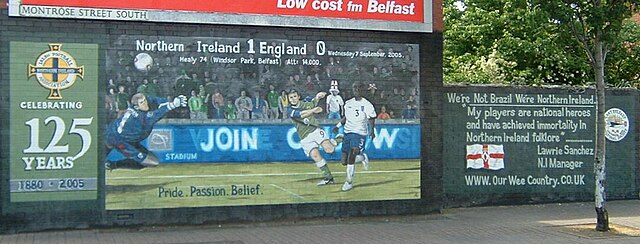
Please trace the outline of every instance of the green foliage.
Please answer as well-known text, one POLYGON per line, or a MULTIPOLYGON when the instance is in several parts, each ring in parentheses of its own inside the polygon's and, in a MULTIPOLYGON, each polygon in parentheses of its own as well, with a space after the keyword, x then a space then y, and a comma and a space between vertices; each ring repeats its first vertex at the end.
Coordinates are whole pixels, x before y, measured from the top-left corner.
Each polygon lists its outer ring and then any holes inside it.
POLYGON ((454 60, 453 62, 461 62, 451 64, 457 68, 456 72, 451 72, 447 78, 450 82, 457 83, 493 84, 507 84, 511 82, 510 77, 510 72, 517 64, 514 62, 510 62, 499 56, 499 54, 495 51, 486 57, 480 57, 479 59, 475 59, 465 54, 462 58, 454 60))
POLYGON ((620 87, 633 87, 640 88, 640 27, 637 23, 627 19, 622 27, 619 38, 619 45, 614 45, 608 57, 608 61, 606 67, 607 74, 609 83, 613 86, 620 87))
MULTIPOLYGON (((589 85, 594 83, 594 70, 591 66, 592 61, 582 48, 583 44, 571 32, 564 23, 574 19, 568 15, 556 16, 562 12, 571 12, 569 1, 517 0, 468 0, 462 1, 444 0, 445 31, 444 50, 444 83, 473 83, 528 84, 589 85), (461 10, 455 6, 454 2, 464 2, 465 8, 461 10)), ((611 62, 607 63, 608 80, 611 85, 620 86, 630 86, 638 83, 638 65, 640 58, 637 45, 630 45, 638 42, 639 26, 619 23, 609 20, 608 11, 617 11, 617 16, 628 16, 630 12, 624 6, 595 11, 595 15, 585 20, 607 24, 603 28, 612 33, 625 27, 622 41, 614 35, 606 35, 607 40, 616 43, 610 54, 611 62), (627 50, 621 43, 634 48, 627 50)), ((587 33, 594 30, 586 29, 587 33)))
POLYGON ((608 84, 609 86, 628 87, 638 83, 637 70, 634 66, 640 61, 635 43, 639 41, 638 37, 639 26, 628 20, 633 13, 637 12, 638 0, 615 0, 611 1, 593 0, 566 0, 559 2, 553 2, 538 0, 543 9, 549 12, 553 23, 557 26, 561 35, 576 39, 587 58, 595 76, 596 84, 608 84))

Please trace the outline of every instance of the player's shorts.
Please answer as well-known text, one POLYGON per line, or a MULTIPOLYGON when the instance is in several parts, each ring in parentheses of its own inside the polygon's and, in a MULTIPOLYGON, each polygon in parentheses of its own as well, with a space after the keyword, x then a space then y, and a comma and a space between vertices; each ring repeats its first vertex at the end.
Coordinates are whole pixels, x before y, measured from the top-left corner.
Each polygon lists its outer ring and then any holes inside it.
POLYGON ((123 141, 118 140, 113 136, 107 135, 106 143, 108 147, 116 150, 120 153, 127 159, 131 159, 139 163, 143 162, 147 157, 148 151, 138 143, 134 144, 123 141))
POLYGON ((147 157, 148 154, 137 147, 128 143, 120 143, 115 145, 115 148, 125 156, 126 158, 131 159, 139 163, 143 162, 147 157))
POLYGON ((318 148, 321 143, 325 140, 329 139, 326 132, 322 129, 318 128, 315 130, 300 141, 301 145, 306 156, 309 156, 310 152, 313 148, 318 148))
POLYGON ((353 148, 357 148, 362 152, 364 151, 366 136, 355 133, 346 133, 344 137, 344 139, 342 143, 342 152, 350 152, 353 148))

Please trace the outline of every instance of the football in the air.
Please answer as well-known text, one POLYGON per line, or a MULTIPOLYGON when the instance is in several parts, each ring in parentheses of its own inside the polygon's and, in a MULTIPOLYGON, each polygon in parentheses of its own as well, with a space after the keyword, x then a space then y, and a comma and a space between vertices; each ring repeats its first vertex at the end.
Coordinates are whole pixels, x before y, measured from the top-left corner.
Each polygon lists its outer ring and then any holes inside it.
POLYGON ((134 60, 134 64, 136 68, 140 71, 147 72, 152 69, 153 63, 153 59, 149 54, 145 53, 141 53, 137 54, 134 60))

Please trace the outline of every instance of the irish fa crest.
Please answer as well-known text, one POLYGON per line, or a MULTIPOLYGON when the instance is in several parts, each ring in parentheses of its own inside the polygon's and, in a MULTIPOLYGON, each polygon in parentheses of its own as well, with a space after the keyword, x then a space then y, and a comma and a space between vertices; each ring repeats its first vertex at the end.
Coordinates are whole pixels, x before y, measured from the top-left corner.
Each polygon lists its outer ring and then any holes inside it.
POLYGON ((39 84, 50 91, 48 99, 53 100, 57 100, 62 99, 61 90, 71 87, 74 83, 77 77, 83 79, 84 70, 84 66, 78 66, 74 58, 69 54, 61 50, 62 44, 49 44, 50 50, 44 52, 37 57, 35 65, 29 64, 28 67, 28 78, 35 76, 39 84))

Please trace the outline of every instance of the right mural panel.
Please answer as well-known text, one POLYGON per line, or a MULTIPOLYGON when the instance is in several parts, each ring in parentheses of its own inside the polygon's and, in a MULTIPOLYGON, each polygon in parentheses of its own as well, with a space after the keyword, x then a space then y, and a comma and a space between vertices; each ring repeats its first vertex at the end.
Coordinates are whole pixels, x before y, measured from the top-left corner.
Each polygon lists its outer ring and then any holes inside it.
MULTIPOLYGON (((470 91, 452 91, 444 93, 444 179, 445 192, 452 202, 461 201, 468 202, 470 198, 479 197, 470 204, 481 204, 491 202, 568 200, 587 199, 593 195, 594 184, 593 166, 595 151, 596 99, 592 91, 567 91, 557 90, 550 94, 549 90, 477 89, 470 91)), ((634 144, 635 140, 633 125, 635 109, 634 96, 622 95, 610 95, 607 101, 607 164, 609 175, 609 196, 630 194, 634 191, 636 159, 634 144)))

